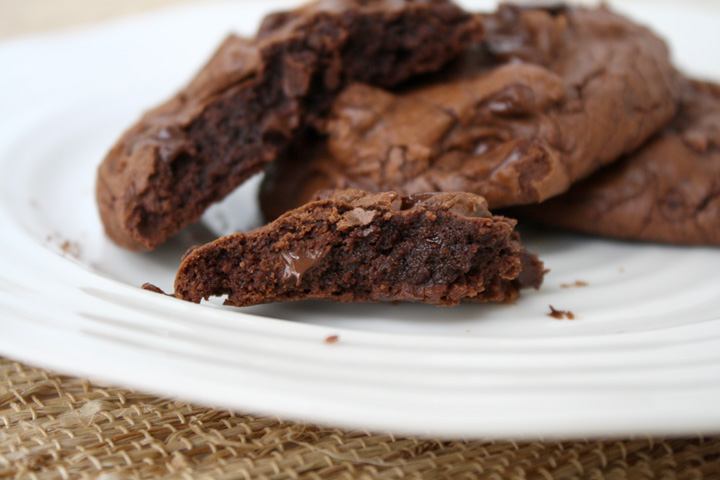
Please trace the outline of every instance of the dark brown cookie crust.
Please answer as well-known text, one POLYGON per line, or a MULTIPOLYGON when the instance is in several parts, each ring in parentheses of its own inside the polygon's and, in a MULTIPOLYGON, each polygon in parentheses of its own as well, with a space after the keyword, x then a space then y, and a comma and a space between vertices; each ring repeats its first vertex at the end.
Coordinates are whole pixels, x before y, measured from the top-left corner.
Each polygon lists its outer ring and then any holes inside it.
POLYGON ((530 207, 517 213, 546 224, 583 232, 618 238, 679 244, 703 245, 720 245, 720 86, 703 82, 685 81, 679 113, 670 125, 639 150, 573 187, 568 193, 537 206, 530 207))
POLYGON ((281 161, 271 172, 263 188, 262 207, 270 218, 310 198, 316 188, 360 188, 371 191, 396 190, 405 193, 424 191, 469 191, 486 197, 491 208, 511 205, 536 203, 566 191, 571 184, 634 149, 670 121, 676 110, 678 86, 665 44, 650 31, 603 8, 525 9, 503 5, 495 14, 485 16, 486 34, 484 43, 466 53, 454 71, 444 72, 427 83, 395 93, 362 84, 351 85, 335 100, 327 129, 328 140, 309 158, 310 165, 299 166, 295 158, 281 161), (290 203, 281 203, 279 192, 290 191, 290 203))
POLYGON ((211 203, 218 201, 276 157, 306 124, 320 121, 334 94, 349 81, 361 81, 384 86, 392 86, 417 74, 436 70, 483 34, 481 22, 446 0, 321 0, 294 11, 271 15, 263 23, 255 40, 229 37, 191 84, 166 103, 148 113, 118 141, 99 168, 97 186, 99 210, 107 233, 118 245, 134 250, 152 249, 185 226, 197 220, 211 203))
POLYGON ((404 198, 393 192, 370 194, 356 190, 333 192, 284 215, 271 224, 251 232, 235 234, 190 251, 183 260, 175 281, 175 296, 195 303, 212 296, 228 294, 227 304, 243 306, 280 301, 306 299, 327 299, 340 302, 410 301, 453 306, 461 301, 508 301, 517 297, 521 287, 540 287, 544 268, 536 256, 526 252, 514 230, 515 220, 491 215, 481 197, 465 193, 421 194, 404 198))

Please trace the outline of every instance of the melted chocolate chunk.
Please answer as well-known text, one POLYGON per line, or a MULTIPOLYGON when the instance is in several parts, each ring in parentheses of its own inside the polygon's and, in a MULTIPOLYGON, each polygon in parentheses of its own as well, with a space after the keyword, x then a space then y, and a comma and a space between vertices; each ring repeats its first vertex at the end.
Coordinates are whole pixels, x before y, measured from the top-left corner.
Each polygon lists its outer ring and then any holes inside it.
POLYGON ((296 251, 285 251, 281 252, 281 256, 285 262, 285 266, 282 272, 282 279, 287 280, 292 278, 295 279, 296 286, 300 285, 304 273, 311 268, 321 260, 325 253, 320 251, 296 251))

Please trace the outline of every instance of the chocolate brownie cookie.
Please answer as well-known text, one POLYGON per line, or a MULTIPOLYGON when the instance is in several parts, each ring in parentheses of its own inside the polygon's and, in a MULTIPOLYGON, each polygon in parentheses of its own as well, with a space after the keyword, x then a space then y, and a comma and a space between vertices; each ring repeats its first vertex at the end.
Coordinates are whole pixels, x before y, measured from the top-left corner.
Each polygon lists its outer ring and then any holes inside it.
POLYGON ((328 192, 316 200, 284 215, 272 223, 251 232, 231 235, 190 251, 185 257, 175 279, 175 296, 195 303, 210 296, 228 294, 227 304, 242 306, 279 301, 317 298, 345 302, 392 301, 396 300, 454 305, 462 301, 508 301, 517 297, 519 288, 541 286, 544 265, 535 256, 526 252, 514 228, 515 220, 490 215, 483 197, 465 193, 420 194, 403 197, 394 192, 371 194, 357 190, 328 192))
POLYGON ((97 197, 101 216, 107 233, 117 244, 132 250, 152 249, 188 224, 198 220, 208 206, 222 198, 276 157, 304 126, 322 119, 334 94, 351 80, 386 86, 395 85, 417 74, 436 70, 482 36, 482 21, 463 11, 448 0, 320 0, 297 10, 272 15, 266 18, 254 40, 229 37, 189 86, 166 103, 148 113, 120 139, 100 166, 97 184, 97 197))
POLYGON ((670 125, 639 150, 575 186, 567 193, 540 205, 527 208, 522 213, 544 223, 574 230, 618 238, 684 244, 720 245, 720 85, 686 80, 683 90, 679 113, 670 125))
POLYGON ((295 157, 283 160, 272 170, 263 189, 263 209, 271 218, 311 197, 316 188, 360 188, 371 191, 397 190, 403 193, 426 191, 468 191, 485 196, 491 208, 539 202, 566 191, 571 184, 637 147, 670 121, 676 109, 678 87, 666 46, 654 33, 604 8, 526 9, 505 5, 494 14, 485 16, 486 37, 484 43, 466 52, 454 69, 434 77, 431 81, 397 93, 362 84, 351 84, 334 102, 327 128, 328 141, 307 157, 310 164, 299 165, 295 157), (289 192, 289 202, 282 202, 281 192, 289 192))

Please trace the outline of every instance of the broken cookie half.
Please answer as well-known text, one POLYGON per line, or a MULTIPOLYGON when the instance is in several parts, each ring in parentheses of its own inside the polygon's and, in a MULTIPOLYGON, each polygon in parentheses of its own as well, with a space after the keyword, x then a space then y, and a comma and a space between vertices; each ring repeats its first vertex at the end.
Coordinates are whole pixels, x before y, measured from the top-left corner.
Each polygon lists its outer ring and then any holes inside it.
POLYGON ((342 302, 409 301, 443 305, 455 305, 462 301, 511 301, 517 297, 521 288, 541 286, 543 275, 543 264, 523 247, 513 219, 491 215, 482 196, 465 193, 431 193, 401 196, 394 192, 371 194, 358 190, 322 192, 316 200, 285 214, 270 224, 250 232, 233 234, 189 251, 182 262, 175 281, 175 295, 181 299, 198 302, 211 296, 229 295, 225 304, 240 306, 300 299, 326 299, 342 302))
POLYGON ((396 85, 417 75, 437 70, 483 36, 482 21, 446 0, 318 0, 295 10, 273 14, 264 19, 257 37, 248 40, 233 36, 229 37, 191 83, 167 102, 147 113, 120 138, 99 167, 96 194, 100 215, 107 235, 119 246, 136 251, 154 249, 187 225, 196 222, 211 204, 220 200, 282 153, 306 127, 323 122, 331 101, 345 84, 356 81, 387 87, 396 85))

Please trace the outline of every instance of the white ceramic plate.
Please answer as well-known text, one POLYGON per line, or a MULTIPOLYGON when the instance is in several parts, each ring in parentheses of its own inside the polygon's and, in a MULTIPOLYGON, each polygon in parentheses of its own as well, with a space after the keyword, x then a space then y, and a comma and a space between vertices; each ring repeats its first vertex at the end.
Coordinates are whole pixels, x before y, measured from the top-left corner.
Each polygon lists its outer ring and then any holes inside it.
MULTIPOLYGON (((256 226, 255 180, 209 211, 200 227, 193 227, 155 253, 133 254, 115 247, 103 235, 93 200, 95 168, 115 139, 144 110, 169 95, 192 75, 228 31, 250 34, 268 8, 240 2, 181 8, 83 30, 12 41, 0 46, 0 298, 0 353, 11 357, 74 374, 218 406, 329 424, 437 436, 516 437, 623 434, 685 434, 720 430, 720 249, 655 246, 528 231, 523 233, 530 249, 539 253, 551 270, 541 291, 525 293, 515 305, 466 305, 449 309, 420 305, 341 305, 319 302, 302 302, 235 309, 210 304, 194 305, 138 289, 146 280, 169 290, 182 251, 204 238, 256 226), (549 305, 576 313, 575 321, 548 318, 549 305), (586 287, 561 288, 578 280, 588 282, 586 287), (339 343, 325 344, 328 335, 339 335, 339 343)), ((720 80, 720 64, 714 48, 720 44, 720 12, 709 8, 660 6, 649 3, 622 7, 669 37, 679 64, 695 74, 720 80)))

